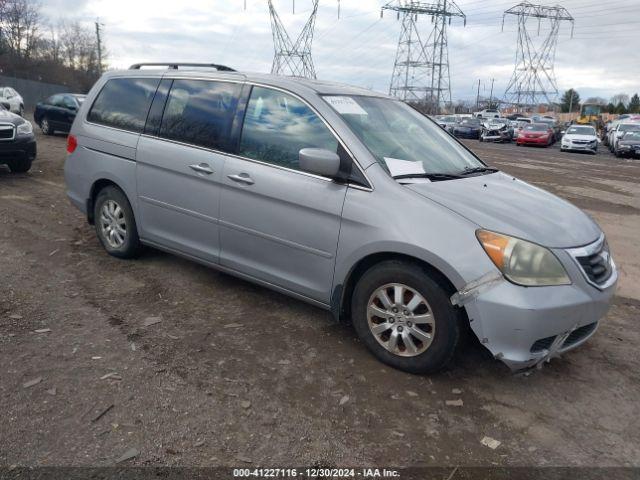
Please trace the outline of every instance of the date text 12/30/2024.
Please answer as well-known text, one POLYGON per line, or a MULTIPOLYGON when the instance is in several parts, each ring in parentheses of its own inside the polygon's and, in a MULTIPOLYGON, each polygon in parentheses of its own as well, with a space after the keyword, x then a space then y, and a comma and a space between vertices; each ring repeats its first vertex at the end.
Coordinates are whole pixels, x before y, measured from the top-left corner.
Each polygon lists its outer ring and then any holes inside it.
POLYGON ((298 477, 303 478, 400 478, 400 473, 396 470, 391 469, 367 468, 362 468, 358 469, 350 468, 304 468, 300 469, 296 468, 246 468, 242 469, 233 469, 233 478, 294 478, 298 477))

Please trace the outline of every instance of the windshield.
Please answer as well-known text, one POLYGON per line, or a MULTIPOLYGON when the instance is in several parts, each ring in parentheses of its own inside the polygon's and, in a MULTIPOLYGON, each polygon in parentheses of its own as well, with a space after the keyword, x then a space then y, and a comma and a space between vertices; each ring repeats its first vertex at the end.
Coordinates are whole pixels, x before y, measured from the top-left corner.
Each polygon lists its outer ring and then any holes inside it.
POLYGON ((479 126, 481 122, 477 119, 463 119, 460 123, 460 125, 469 126, 479 126))
POLYGON ((324 96, 325 100, 339 113, 352 130, 371 152, 379 163, 393 176, 418 174, 457 174, 467 169, 480 168, 485 166, 445 131, 412 108, 402 102, 393 99, 362 96, 324 96))
POLYGON ((624 140, 640 140, 640 131, 628 131, 630 132, 626 132, 623 137, 624 140))
POLYGON ((617 128, 621 131, 632 131, 640 130, 640 124, 622 124, 617 128))
POLYGON ((589 135, 595 135, 595 129, 592 127, 588 127, 584 126, 582 127, 570 127, 566 132, 566 134, 589 135))
POLYGON ((449 123, 456 123, 457 121, 456 117, 448 116, 446 117, 441 118, 441 121, 449 123))
POLYGON ((601 107, 598 105, 584 105, 582 111, 583 115, 599 115, 601 112, 601 107))
POLYGON ((546 131, 548 128, 548 126, 544 124, 528 124, 524 126, 524 129, 528 131, 546 131))

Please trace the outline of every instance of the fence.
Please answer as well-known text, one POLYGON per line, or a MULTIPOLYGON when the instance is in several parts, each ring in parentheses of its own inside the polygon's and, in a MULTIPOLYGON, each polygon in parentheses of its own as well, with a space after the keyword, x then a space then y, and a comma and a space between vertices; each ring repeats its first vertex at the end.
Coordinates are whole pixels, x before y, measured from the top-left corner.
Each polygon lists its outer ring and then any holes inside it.
POLYGON ((67 93, 70 91, 68 87, 61 85, 53 84, 42 82, 0 75, 0 87, 4 87, 8 86, 13 88, 23 97, 25 110, 33 110, 38 102, 56 93, 67 93))
MULTIPOLYGON (((558 121, 565 122, 574 121, 580 116, 580 112, 573 112, 569 113, 561 113, 557 115, 558 121)), ((602 113, 601 116, 603 121, 606 122, 609 120, 615 120, 619 116, 618 114, 602 113)))

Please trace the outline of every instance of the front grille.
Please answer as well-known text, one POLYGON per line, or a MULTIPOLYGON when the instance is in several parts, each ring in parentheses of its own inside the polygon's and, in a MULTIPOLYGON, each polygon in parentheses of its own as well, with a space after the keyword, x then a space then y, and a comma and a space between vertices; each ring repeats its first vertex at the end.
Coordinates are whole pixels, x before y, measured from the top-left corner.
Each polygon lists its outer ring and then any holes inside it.
POLYGON ((15 136, 15 127, 12 125, 0 125, 0 140, 13 140, 15 136))
POLYGON ((553 343, 557 336, 551 336, 544 338, 540 339, 533 343, 530 350, 531 353, 538 353, 549 349, 553 343))
POLYGON ((597 322, 583 326, 573 330, 565 340, 563 344, 563 348, 568 347, 575 344, 579 342, 590 335, 595 329, 597 325, 597 322))
POLYGON ((590 255, 575 257, 588 279, 592 282, 598 285, 602 285, 612 276, 612 269, 608 247, 604 241, 600 250, 590 255))

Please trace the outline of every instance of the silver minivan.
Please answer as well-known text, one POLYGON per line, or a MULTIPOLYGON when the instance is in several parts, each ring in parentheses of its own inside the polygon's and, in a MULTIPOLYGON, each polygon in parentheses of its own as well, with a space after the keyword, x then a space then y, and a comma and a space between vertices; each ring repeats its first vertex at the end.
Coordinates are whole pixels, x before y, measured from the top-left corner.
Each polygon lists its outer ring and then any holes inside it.
POLYGON ((490 167, 432 121, 396 99, 364 89, 313 80, 236 72, 226 67, 192 68, 176 64, 167 69, 140 68, 108 73, 97 82, 79 111, 68 139, 65 178, 70 199, 95 227, 99 240, 109 254, 122 258, 134 258, 144 245, 175 253, 327 309, 338 319, 350 320, 363 343, 383 362, 407 372, 422 373, 440 370, 452 358, 462 331, 470 327, 484 347, 514 370, 529 368, 580 345, 595 333, 614 293, 618 275, 603 232, 590 217, 566 201, 490 167))

